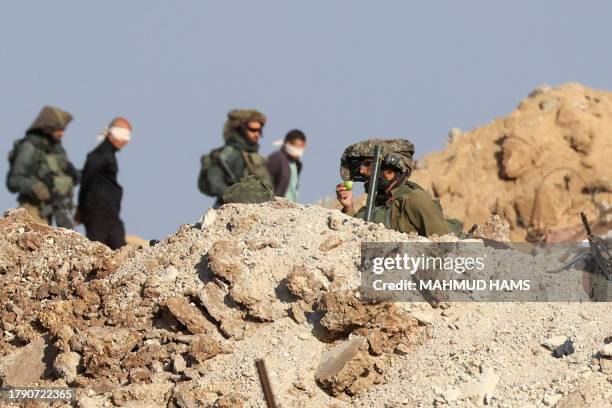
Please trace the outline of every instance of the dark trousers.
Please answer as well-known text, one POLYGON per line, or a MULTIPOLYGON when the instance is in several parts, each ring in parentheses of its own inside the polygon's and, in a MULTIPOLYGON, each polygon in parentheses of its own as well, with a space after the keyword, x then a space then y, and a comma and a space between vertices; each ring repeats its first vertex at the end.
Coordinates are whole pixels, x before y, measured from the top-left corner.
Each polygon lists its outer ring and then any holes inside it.
POLYGON ((94 218, 96 219, 89 219, 84 222, 87 238, 92 241, 97 241, 103 243, 114 250, 126 245, 125 236, 125 230, 123 222, 119 219, 106 218, 108 219, 94 218))

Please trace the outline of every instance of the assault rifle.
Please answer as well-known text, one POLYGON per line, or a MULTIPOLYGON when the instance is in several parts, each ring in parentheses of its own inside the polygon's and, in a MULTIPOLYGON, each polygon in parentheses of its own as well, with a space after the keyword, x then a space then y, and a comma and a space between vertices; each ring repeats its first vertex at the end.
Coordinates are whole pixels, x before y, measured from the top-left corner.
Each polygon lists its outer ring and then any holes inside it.
POLYGON ((555 272, 560 272, 569 268, 580 261, 586 260, 585 271, 589 273, 590 277, 590 281, 589 296, 595 301, 612 301, 612 253, 609 247, 611 245, 601 238, 593 234, 590 224, 585 214, 581 212, 581 218, 586 230, 589 244, 589 251, 578 256, 555 272))

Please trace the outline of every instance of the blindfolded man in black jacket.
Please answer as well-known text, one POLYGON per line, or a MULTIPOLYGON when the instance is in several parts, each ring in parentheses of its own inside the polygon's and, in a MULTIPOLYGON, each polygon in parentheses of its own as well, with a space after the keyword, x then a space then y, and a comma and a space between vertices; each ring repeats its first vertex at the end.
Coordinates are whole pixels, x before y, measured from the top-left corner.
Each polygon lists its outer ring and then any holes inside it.
POLYGON ((125 118, 117 118, 112 121, 108 129, 104 129, 100 136, 101 142, 93 151, 88 154, 82 174, 81 188, 79 193, 78 220, 85 225, 87 237, 91 240, 101 242, 113 249, 117 249, 126 244, 125 239, 125 229, 120 216, 121 203, 123 191, 117 180, 118 166, 115 154, 130 141, 132 126, 125 118))

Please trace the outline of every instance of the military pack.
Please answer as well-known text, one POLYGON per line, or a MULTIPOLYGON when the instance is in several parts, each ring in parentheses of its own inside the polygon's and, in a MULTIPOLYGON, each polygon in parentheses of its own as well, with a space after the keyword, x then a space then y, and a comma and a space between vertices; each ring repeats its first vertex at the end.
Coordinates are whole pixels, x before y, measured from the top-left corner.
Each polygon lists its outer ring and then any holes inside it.
POLYGON ((231 185, 235 183, 240 179, 242 175, 237 175, 233 174, 227 165, 227 159, 233 152, 236 149, 230 145, 227 145, 221 148, 216 148, 201 157, 201 168, 198 179, 198 187, 203 194, 215 197, 208 179, 208 174, 211 168, 216 167, 220 168, 223 172, 225 176, 227 185, 231 185))
POLYGON ((13 167, 14 162, 18 152, 21 143, 26 139, 22 138, 14 141, 13 146, 11 150, 8 155, 9 168, 7 173, 6 182, 7 189, 12 193, 16 193, 18 192, 12 185, 9 181, 12 173, 13 167))

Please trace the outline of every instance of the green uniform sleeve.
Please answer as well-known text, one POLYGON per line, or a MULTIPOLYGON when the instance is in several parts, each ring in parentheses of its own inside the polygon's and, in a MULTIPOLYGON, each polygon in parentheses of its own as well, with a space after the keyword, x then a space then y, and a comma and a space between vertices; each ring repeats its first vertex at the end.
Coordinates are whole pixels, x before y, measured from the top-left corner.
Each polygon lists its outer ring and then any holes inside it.
POLYGON ((10 190, 25 195, 34 196, 33 189, 35 185, 41 183, 36 177, 36 173, 38 165, 37 155, 37 151, 35 146, 25 140, 16 148, 18 149, 15 156, 13 164, 7 179, 7 185, 10 190))
POLYGON ((444 217, 440 207, 425 190, 413 190, 411 193, 406 195, 402 201, 402 215, 404 219, 399 220, 400 232, 408 232, 416 228, 417 234, 428 237, 435 234, 440 236, 451 232, 449 226, 444 217), (405 225, 407 222, 412 225, 412 229, 405 225))
MULTIPOLYGON (((211 192, 216 197, 221 198, 223 194, 231 184, 228 182, 227 177, 219 165, 213 165, 208 171, 206 175, 211 192)), ((244 160, 240 151, 233 148, 224 160, 234 175, 236 182, 240 180, 244 173, 244 160)))

